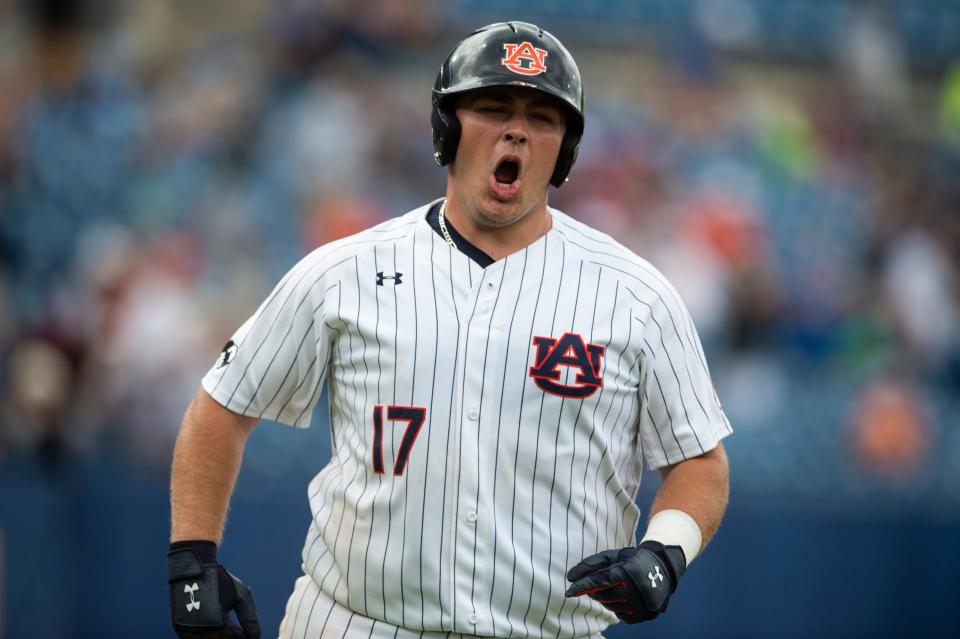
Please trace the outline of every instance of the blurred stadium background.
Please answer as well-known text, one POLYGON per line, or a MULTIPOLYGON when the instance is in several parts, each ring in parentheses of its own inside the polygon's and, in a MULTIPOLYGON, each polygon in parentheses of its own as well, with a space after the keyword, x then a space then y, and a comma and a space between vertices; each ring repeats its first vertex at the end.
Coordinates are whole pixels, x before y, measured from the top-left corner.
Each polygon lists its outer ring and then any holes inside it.
MULTIPOLYGON (((441 194, 446 174, 432 163, 428 115, 430 86, 442 57, 472 28, 501 19, 534 20, 563 39, 582 66, 587 94, 587 133, 570 183, 551 194, 551 204, 616 236, 662 269, 685 295, 703 338, 719 393, 736 431, 727 442, 732 472, 732 504, 722 531, 685 580, 667 615, 647 626, 611 629, 608 637, 960 637, 960 45, 960 3, 955 0, 526 0, 326 0, 168 0, 0 0, 0 637, 168 637, 165 554, 169 512, 166 494, 170 454, 183 409, 225 340, 289 267, 311 248, 403 212, 441 194)), ((268 635, 275 631, 295 575, 307 520, 306 483, 331 454, 323 409, 306 433, 262 424, 250 442, 221 555, 225 564, 252 585, 268 635)), ((639 499, 646 506, 659 482, 650 476, 639 499)))

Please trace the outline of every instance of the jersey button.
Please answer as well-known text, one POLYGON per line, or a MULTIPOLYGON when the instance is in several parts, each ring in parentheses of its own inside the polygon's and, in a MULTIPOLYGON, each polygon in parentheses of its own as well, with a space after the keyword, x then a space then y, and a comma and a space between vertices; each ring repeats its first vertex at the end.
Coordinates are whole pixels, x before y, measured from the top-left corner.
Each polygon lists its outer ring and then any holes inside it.
POLYGON ((477 624, 478 620, 478 618, 476 614, 471 614, 468 618, 468 622, 473 625, 477 624))
POLYGON ((475 523, 477 520, 478 516, 476 512, 471 511, 467 513, 466 518, 470 523, 475 523))
POLYGON ((468 417, 471 421, 475 421, 477 420, 479 415, 479 411, 475 408, 471 408, 468 413, 468 417))

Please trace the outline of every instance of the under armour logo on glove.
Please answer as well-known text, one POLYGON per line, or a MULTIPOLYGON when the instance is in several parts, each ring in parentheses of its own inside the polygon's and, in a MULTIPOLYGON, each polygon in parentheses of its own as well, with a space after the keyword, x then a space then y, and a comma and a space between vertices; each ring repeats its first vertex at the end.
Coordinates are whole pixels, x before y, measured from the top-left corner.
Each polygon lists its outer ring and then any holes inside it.
POLYGON ((659 564, 655 568, 655 573, 648 573, 648 579, 650 579, 652 588, 656 588, 657 586, 656 579, 658 579, 662 582, 664 580, 664 576, 661 574, 659 564))
POLYGON ((261 639, 260 625, 252 597, 246 585, 223 568, 216 559, 216 545, 212 541, 191 541, 175 542, 168 553, 167 558, 171 619, 175 634, 181 639, 261 639), (232 614, 236 615, 237 622, 233 621, 232 614))
POLYGON ((568 597, 588 596, 616 614, 621 621, 631 624, 653 619, 666 610, 669 599, 686 567, 686 561, 680 546, 664 546, 658 542, 647 540, 638 547, 609 550, 587 557, 568 572, 567 577, 572 583, 566 593, 568 597))
POLYGON ((200 602, 195 600, 194 593, 200 588, 196 582, 191 585, 184 585, 184 593, 188 593, 190 597, 190 602, 186 603, 186 608, 188 612, 200 609, 200 602))

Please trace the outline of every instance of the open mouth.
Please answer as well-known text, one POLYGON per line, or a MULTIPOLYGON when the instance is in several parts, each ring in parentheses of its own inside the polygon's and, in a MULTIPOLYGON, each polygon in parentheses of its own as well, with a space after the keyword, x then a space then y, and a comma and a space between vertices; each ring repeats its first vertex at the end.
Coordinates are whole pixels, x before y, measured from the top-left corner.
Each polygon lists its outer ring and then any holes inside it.
POLYGON ((522 179, 522 161, 518 155, 507 154, 501 157, 489 178, 489 186, 491 195, 500 202, 509 202, 514 200, 519 196, 522 179))
POLYGON ((516 182, 519 176, 520 166, 519 160, 514 158, 504 158, 497 166, 494 172, 494 176, 498 186, 507 187, 516 182))

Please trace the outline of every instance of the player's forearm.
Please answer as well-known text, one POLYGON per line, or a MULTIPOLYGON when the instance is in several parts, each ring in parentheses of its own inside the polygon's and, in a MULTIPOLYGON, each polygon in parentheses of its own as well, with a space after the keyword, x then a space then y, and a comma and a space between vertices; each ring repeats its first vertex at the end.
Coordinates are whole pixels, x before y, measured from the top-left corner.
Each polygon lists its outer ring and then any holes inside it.
POLYGON ((184 417, 174 451, 171 479, 171 510, 172 516, 171 541, 190 540, 208 540, 220 544, 229 502, 241 464, 246 439, 256 423, 255 419, 243 417, 226 410, 200 389, 188 408, 184 417))
POLYGON ((718 529, 726 509, 729 497, 729 472, 727 459, 721 443, 717 447, 703 455, 686 460, 661 471, 662 485, 655 498, 650 511, 651 518, 659 512, 672 509, 683 511, 692 517, 699 527, 702 535, 701 549, 706 546, 718 529))

